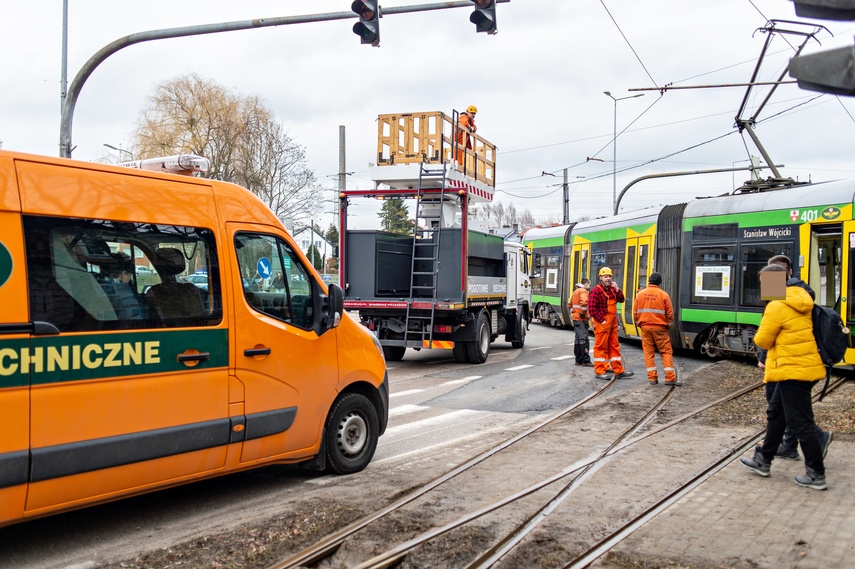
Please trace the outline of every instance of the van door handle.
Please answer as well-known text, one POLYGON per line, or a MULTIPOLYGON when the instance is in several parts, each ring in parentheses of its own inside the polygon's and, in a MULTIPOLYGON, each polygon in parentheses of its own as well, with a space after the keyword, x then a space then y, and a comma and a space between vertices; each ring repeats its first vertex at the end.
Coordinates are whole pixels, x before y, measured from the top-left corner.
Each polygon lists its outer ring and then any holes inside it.
POLYGON ((264 348, 260 348, 244 349, 244 355, 250 357, 254 356, 269 355, 271 352, 271 348, 268 347, 264 348))
POLYGON ((177 357, 177 361, 182 362, 195 362, 208 361, 210 358, 210 352, 203 352, 201 353, 179 354, 177 357))

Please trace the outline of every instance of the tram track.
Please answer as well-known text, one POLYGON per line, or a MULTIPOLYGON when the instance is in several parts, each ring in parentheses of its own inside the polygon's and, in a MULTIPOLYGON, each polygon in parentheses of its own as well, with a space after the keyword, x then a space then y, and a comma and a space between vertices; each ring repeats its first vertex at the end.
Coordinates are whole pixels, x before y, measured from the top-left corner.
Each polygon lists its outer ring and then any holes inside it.
MULTIPOLYGON (((742 396, 762 386, 762 381, 738 390, 635 437, 629 438, 629 434, 639 429, 646 420, 647 415, 625 432, 604 452, 589 459, 576 462, 554 476, 544 480, 520 492, 416 537, 354 567, 354 569, 382 569, 399 564, 407 554, 419 547, 453 530, 509 505, 570 475, 577 474, 577 478, 567 486, 570 487, 592 467, 649 437, 667 430, 711 408, 742 396)), ((737 445, 725 450, 723 455, 662 498, 657 500, 641 513, 564 565, 563 569, 582 569, 600 557, 671 505, 753 447, 763 436, 764 428, 742 439, 737 445)), ((518 545, 521 540, 516 538, 522 527, 527 534, 538 524, 526 523, 517 527, 502 538, 500 543, 481 555, 466 567, 491 567, 513 548, 504 547, 504 543, 518 545)), ((542 522, 554 508, 549 507, 554 499, 528 519, 542 522)), ((838 388, 845 380, 839 379, 829 385, 828 394, 838 388)), ((662 408, 661 400, 654 406, 657 410, 662 408)))
MULTIPOLYGON (((677 425, 715 406, 737 398, 760 387, 763 383, 757 382, 697 408, 668 422, 643 432, 639 432, 667 403, 676 388, 671 388, 650 409, 642 418, 625 430, 604 450, 567 466, 558 473, 522 490, 437 528, 432 529, 358 565, 359 569, 389 567, 398 563, 412 550, 472 521, 516 502, 571 475, 576 476, 534 513, 474 560, 467 567, 488 567, 514 548, 577 488, 613 456, 647 438, 677 425)), ((333 555, 350 536, 370 524, 384 517, 503 450, 522 440, 605 393, 613 384, 614 379, 597 391, 571 406, 556 413, 540 423, 492 448, 374 513, 364 517, 334 533, 309 548, 291 556, 270 568, 310 567, 333 555)), ((763 432, 741 442, 737 447, 728 449, 724 456, 669 494, 672 500, 676 500, 697 485, 745 451, 763 432)), ((607 538, 596 545, 605 551, 624 538, 616 537, 621 531, 630 533, 629 524, 611 536, 612 544, 607 538)), ((667 503, 667 496, 646 510, 651 518, 659 512, 655 508, 667 503)), ((581 556, 602 555, 592 548, 581 556)), ((838 381, 829 388, 834 389, 842 382, 838 381)), ((580 567, 585 565, 573 565, 574 559, 568 566, 580 567)), ((643 525, 644 520, 635 523, 643 525)))
POLYGON ((613 386, 616 380, 612 379, 601 387, 584 398, 557 412, 522 432, 483 452, 450 471, 410 492, 383 508, 355 521, 313 545, 279 563, 272 565, 269 569, 289 569, 306 566, 311 566, 334 553, 347 538, 371 523, 417 499, 430 491, 534 433, 539 431, 592 400, 599 397, 613 386))

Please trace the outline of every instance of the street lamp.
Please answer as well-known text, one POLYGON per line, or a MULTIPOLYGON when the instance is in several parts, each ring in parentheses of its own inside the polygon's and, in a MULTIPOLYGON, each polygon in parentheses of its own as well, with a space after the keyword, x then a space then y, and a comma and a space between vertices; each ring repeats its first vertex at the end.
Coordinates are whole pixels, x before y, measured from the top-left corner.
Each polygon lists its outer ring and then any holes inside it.
POLYGON ((127 154, 130 156, 130 160, 133 161, 134 157, 133 153, 127 150, 108 144, 104 143, 103 146, 118 152, 127 154))
POLYGON ((614 122, 613 139, 612 143, 613 147, 613 206, 612 210, 614 211, 616 203, 616 142, 617 132, 616 128, 617 114, 617 102, 622 100, 644 96, 644 93, 629 96, 620 98, 616 98, 608 91, 602 92, 614 101, 614 122))

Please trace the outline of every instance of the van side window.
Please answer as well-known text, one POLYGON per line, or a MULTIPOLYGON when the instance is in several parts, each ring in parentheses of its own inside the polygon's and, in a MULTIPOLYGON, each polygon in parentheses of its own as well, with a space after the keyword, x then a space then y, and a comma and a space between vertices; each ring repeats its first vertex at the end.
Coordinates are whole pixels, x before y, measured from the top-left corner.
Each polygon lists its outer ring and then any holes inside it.
POLYGON ((24 226, 31 320, 49 322, 63 332, 127 329, 143 329, 217 325, 223 318, 216 247, 213 232, 203 228, 101 220, 24 216, 24 226))
POLYGON ((254 310, 304 329, 312 329, 314 324, 313 311, 314 282, 298 256, 287 242, 274 236, 261 234, 240 233, 235 238, 235 245, 239 267, 243 280, 243 288, 246 301, 254 310))

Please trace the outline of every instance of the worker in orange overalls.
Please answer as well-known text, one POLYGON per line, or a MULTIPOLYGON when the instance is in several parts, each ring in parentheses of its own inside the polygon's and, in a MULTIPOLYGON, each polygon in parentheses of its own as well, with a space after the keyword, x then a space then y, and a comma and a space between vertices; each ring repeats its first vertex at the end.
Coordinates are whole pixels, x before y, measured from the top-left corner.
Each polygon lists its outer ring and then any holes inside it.
POLYGON ((625 302, 625 295, 613 281, 613 275, 610 267, 602 267, 598 274, 600 281, 589 293, 588 304, 588 312, 594 322, 595 343, 594 348, 594 362, 595 378, 600 379, 612 379, 605 371, 609 363, 616 379, 629 378, 635 373, 625 369, 622 362, 618 334, 617 303, 625 302))
POLYGON ((669 295, 660 288, 662 281, 662 274, 653 271, 648 280, 648 286, 636 294, 633 310, 634 321, 640 328, 647 374, 650 385, 658 385, 658 377, 655 359, 656 350, 660 353, 665 374, 665 385, 678 385, 673 360, 673 350, 669 334, 669 329, 673 323, 674 317, 672 303, 669 295))
POLYGON ((590 279, 584 278, 577 284, 569 302, 574 330, 575 335, 574 346, 575 365, 589 367, 593 367, 593 363, 590 356, 590 347, 588 333, 588 300, 590 285, 590 279))
POLYGON ((478 130, 475 124, 475 118, 477 111, 477 107, 473 105, 469 105, 464 113, 460 113, 458 118, 457 141, 457 162, 462 166, 464 163, 464 147, 467 149, 472 149, 472 140, 469 133, 474 133, 478 130))

